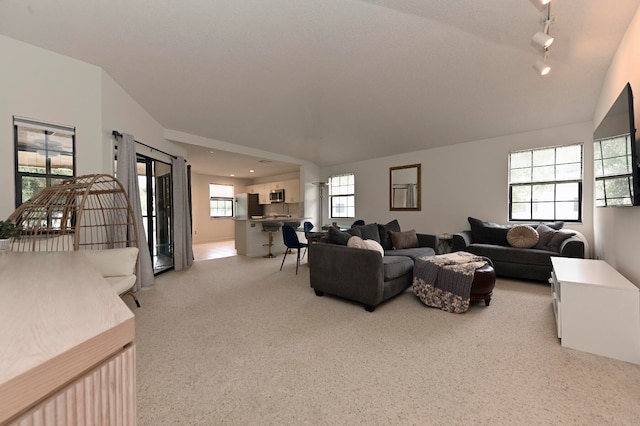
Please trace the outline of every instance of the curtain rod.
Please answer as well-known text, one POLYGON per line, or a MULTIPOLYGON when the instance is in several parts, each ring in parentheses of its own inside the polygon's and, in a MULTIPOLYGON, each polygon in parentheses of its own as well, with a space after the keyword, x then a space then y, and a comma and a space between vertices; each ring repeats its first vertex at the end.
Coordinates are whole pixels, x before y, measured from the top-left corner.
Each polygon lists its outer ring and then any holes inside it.
MULTIPOLYGON (((175 159, 179 158, 178 157, 156 148, 141 142, 134 140, 135 143, 139 144, 148 148, 152 150, 152 151, 156 151, 171 157, 175 159)), ((112 134, 115 137, 122 137, 122 133, 119 132, 113 129, 112 134)))

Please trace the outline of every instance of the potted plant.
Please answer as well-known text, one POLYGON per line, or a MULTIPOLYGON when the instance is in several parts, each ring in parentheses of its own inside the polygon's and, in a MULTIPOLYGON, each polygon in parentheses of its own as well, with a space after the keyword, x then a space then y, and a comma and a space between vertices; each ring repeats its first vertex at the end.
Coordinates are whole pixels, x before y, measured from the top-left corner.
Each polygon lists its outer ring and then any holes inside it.
POLYGON ((9 243, 11 238, 15 238, 19 239, 20 237, 21 228, 17 226, 11 221, 7 219, 8 220, 0 221, 0 251, 8 249, 9 243))

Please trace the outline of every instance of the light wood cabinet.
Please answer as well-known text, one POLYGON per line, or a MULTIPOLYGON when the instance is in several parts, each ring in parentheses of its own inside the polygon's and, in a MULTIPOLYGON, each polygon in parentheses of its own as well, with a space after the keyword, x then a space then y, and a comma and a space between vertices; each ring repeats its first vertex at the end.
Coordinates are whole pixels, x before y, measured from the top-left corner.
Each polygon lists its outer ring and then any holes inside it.
POLYGON ((284 189, 285 193, 285 203, 298 203, 302 202, 300 191, 300 179, 291 179, 291 180, 268 182, 267 183, 255 184, 247 186, 247 192, 251 194, 259 194, 259 204, 271 204, 269 195, 271 190, 284 189))
POLYGON ((293 179, 291 180, 287 180, 283 182, 283 187, 285 191, 285 201, 288 203, 297 203, 301 202, 300 191, 300 179, 293 179))
POLYGON ((73 252, 42 252, 6 253, 0 256, 0 341, 3 345, 0 360, 0 424, 19 425, 117 424, 130 425, 136 424, 135 331, 134 315, 81 251, 73 252))
POLYGON ((554 313, 556 318, 557 332, 563 346, 624 361, 640 364, 640 290, 604 261, 600 260, 552 257, 553 271, 550 280, 554 313))

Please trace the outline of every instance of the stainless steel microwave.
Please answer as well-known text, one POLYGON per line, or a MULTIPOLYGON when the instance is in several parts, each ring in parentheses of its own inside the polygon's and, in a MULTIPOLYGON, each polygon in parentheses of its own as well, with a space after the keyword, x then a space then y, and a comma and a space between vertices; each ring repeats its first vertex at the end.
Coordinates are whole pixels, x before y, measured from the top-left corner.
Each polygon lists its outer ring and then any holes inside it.
POLYGON ((285 200, 284 189, 278 189, 276 190, 271 190, 269 195, 271 204, 272 203, 283 203, 285 200))

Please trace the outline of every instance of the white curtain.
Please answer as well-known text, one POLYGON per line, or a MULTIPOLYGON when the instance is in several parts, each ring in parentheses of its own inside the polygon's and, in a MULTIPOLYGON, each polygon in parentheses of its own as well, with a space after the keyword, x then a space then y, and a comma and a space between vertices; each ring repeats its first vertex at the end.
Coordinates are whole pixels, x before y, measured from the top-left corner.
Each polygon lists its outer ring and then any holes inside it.
POLYGON ((137 280, 134 290, 137 291, 142 287, 149 286, 154 284, 154 273, 145 232, 144 227, 140 197, 136 164, 135 140, 133 136, 128 134, 124 134, 116 137, 118 152, 116 176, 127 192, 134 213, 138 231, 139 251, 139 259, 137 273, 136 272, 137 280))
POLYGON ((192 237, 191 230, 191 221, 189 205, 189 195, 186 166, 185 161, 183 157, 172 158, 173 191, 174 249, 174 269, 177 271, 190 267, 193 263, 192 237))

